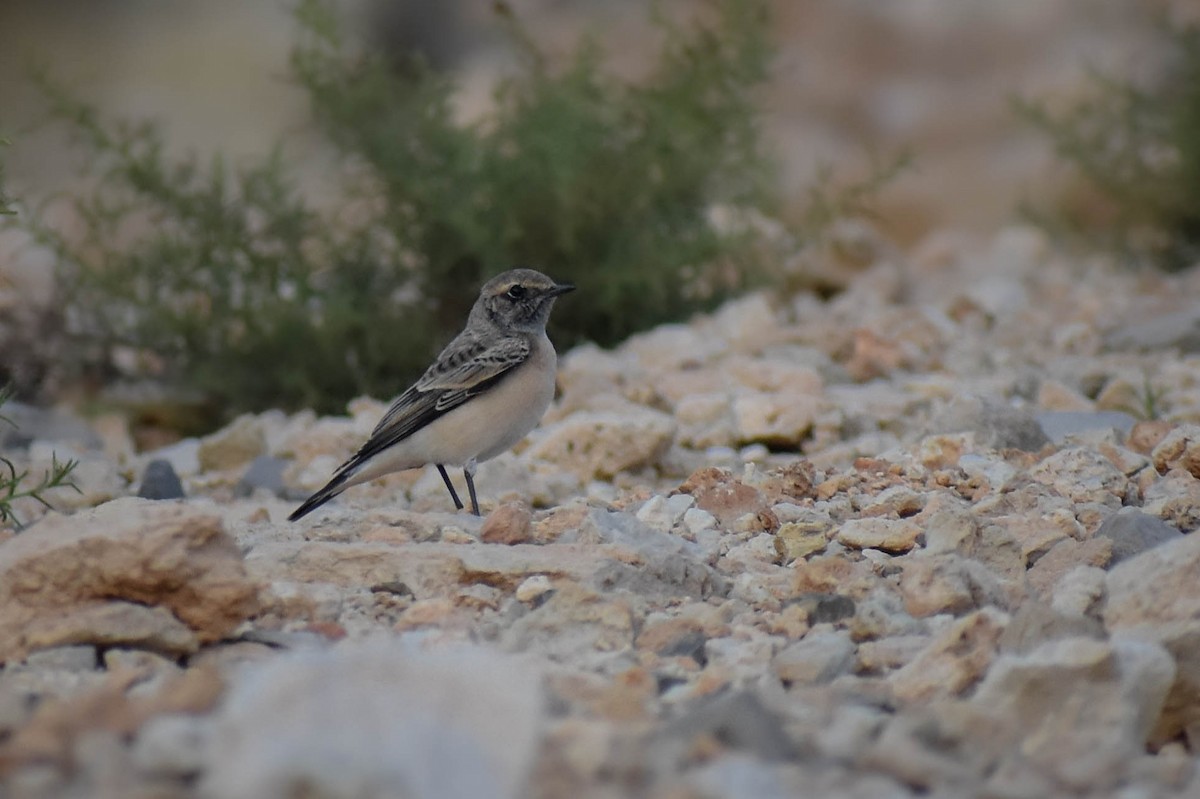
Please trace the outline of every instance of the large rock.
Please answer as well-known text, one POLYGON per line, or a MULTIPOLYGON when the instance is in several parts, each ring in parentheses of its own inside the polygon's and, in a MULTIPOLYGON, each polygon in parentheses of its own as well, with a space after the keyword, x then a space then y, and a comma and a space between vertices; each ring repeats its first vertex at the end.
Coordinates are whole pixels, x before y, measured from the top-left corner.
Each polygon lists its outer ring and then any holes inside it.
POLYGON ((1125 775, 1132 759, 1142 753, 1176 672, 1170 655, 1158 644, 1124 639, 1107 642, 1084 638, 1069 638, 1050 641, 1024 656, 1005 655, 997 660, 971 700, 986 710, 1012 719, 1011 731, 1024 757, 1069 789, 1111 786, 1125 775))
POLYGON ((786 683, 826 683, 851 667, 855 658, 855 646, 846 631, 833 631, 822 633, 812 633, 786 647, 775 655, 771 665, 777 676, 786 683))
POLYGON ((207 471, 235 468, 248 463, 266 452, 266 439, 262 424, 257 417, 246 415, 240 417, 228 426, 202 440, 198 452, 198 457, 202 468, 207 471))
POLYGON ((1108 574, 1106 587, 1108 598, 1104 613, 1105 625, 1112 630, 1147 624, 1159 624, 1200 618, 1200 582, 1196 579, 1200 571, 1200 535, 1191 534, 1155 547, 1115 565, 1108 574))
POLYGON ((1200 735, 1200 620, 1171 623, 1137 631, 1135 637, 1161 644, 1174 659, 1176 668, 1174 681, 1167 695, 1161 712, 1150 735, 1150 746, 1158 748, 1185 735, 1193 750, 1200 735))
POLYGON ((1097 451, 1083 447, 1069 447, 1049 456, 1031 470, 1030 474, 1037 481, 1053 488, 1061 495, 1077 503, 1096 503, 1118 508, 1134 499, 1136 495, 1136 486, 1110 461, 1097 451))
POLYGON ((1144 501, 1141 508, 1143 512, 1159 518, 1181 531, 1193 531, 1200 527, 1200 480, 1185 470, 1181 469, 1172 469, 1164 475, 1155 479, 1144 489, 1144 501))
POLYGON ((219 517, 180 505, 164 505, 128 497, 70 517, 51 516, 0 546, 0 660, 7 661, 34 649, 70 643, 126 644, 170 651, 189 651, 197 644, 223 638, 257 609, 257 585, 247 577, 239 548, 223 527, 219 517))
POLYGON ((1096 536, 1110 539, 1112 543, 1112 552, 1111 563, 1115 564, 1161 544, 1176 540, 1182 535, 1180 531, 1161 519, 1131 507, 1126 507, 1109 517, 1096 532, 1096 536))
POLYGON ((549 461, 576 474, 581 480, 606 479, 626 470, 634 470, 656 465, 669 448, 676 432, 676 424, 672 417, 657 411, 641 408, 633 408, 622 412, 580 412, 547 427, 528 451, 529 456, 549 461))
POLYGON ((1127 436, 1138 421, 1128 413, 1115 411, 1052 410, 1037 413, 1035 417, 1045 435, 1055 444, 1061 444, 1072 436, 1096 432, 1106 432, 1113 431, 1122 436, 1127 436))
POLYGON ((1200 352, 1200 307, 1193 307, 1180 311, 1152 315, 1114 330, 1106 336, 1105 343, 1108 348, 1115 350, 1144 350, 1157 352, 1175 347, 1184 352, 1200 352))
POLYGON ((368 797, 495 799, 523 796, 537 750, 543 715, 540 675, 532 663, 478 648, 453 649, 434 654, 417 652, 392 640, 378 639, 319 653, 300 653, 266 662, 240 674, 215 717, 202 795, 222 799, 287 799, 301 795, 337 799, 368 797))
POLYGON ((1038 451, 1050 441, 1032 413, 996 401, 971 397, 958 397, 939 412, 932 421, 930 432, 937 433, 973 432, 978 446, 994 449, 1012 448, 1028 451, 1038 451))
POLYGON ((946 613, 959 615, 984 606, 991 605, 1003 608, 1008 606, 1013 589, 1007 585, 993 572, 976 560, 949 553, 931 555, 922 553, 903 558, 899 587, 907 612, 917 618, 946 613))
POLYGON ((733 398, 732 412, 738 444, 761 443, 778 448, 797 448, 809 434, 822 408, 822 402, 819 397, 796 394, 738 391, 733 398))

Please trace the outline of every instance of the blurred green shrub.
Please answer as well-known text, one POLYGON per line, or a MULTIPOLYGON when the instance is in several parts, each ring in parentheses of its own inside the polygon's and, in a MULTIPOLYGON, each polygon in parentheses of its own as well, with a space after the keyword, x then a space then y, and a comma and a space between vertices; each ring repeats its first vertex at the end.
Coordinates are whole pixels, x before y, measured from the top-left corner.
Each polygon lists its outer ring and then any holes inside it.
POLYGON ((751 91, 764 79, 770 54, 765 0, 717 0, 709 23, 681 29, 662 21, 666 41, 648 78, 632 85, 605 74, 597 47, 585 43, 563 68, 552 68, 516 22, 508 22, 522 55, 520 70, 498 85, 492 110, 478 122, 462 123, 451 112, 456 85, 414 60, 400 68, 378 55, 351 51, 338 30, 335 13, 320 0, 305 0, 297 11, 302 37, 292 56, 295 76, 310 95, 315 121, 343 155, 346 181, 335 201, 307 202, 296 189, 282 148, 259 164, 243 165, 170 158, 155 124, 111 123, 47 79, 42 80, 54 117, 67 123, 89 156, 94 188, 73 199, 85 235, 68 236, 35 215, 24 224, 57 253, 80 358, 103 361, 117 344, 144 354, 165 380, 213 399, 229 412, 275 406, 337 411, 355 394, 391 395, 413 379, 463 322, 479 284, 499 270, 526 264, 581 288, 554 319, 551 334, 561 348, 586 339, 610 345, 636 331, 713 306, 761 276, 763 249, 750 224, 716 225, 709 220, 715 207, 750 213, 772 209, 770 164, 762 149, 751 91))
POLYGON ((1200 27, 1163 24, 1164 47, 1170 51, 1170 67, 1154 87, 1139 87, 1127 79, 1093 73, 1090 96, 1063 110, 1052 110, 1046 101, 1018 100, 1016 111, 1050 139, 1058 156, 1079 172, 1101 197, 1103 209, 1064 209, 1052 213, 1030 210, 1031 216, 1070 239, 1082 239, 1136 260, 1148 259, 1169 270, 1186 268, 1200 260, 1200 27))
POLYGON ((5 193, 4 171, 3 148, 9 145, 8 140, 0 136, 0 215, 11 215, 16 213, 10 206, 11 201, 5 193))

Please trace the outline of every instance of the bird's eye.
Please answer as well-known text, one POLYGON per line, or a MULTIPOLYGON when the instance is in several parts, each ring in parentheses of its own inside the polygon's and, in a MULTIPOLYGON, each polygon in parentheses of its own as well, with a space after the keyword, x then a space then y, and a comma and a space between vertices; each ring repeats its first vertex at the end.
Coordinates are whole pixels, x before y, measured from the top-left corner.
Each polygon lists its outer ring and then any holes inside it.
POLYGON ((508 298, 515 301, 523 299, 526 295, 526 291, 525 288, 519 285, 514 285, 508 290, 507 295, 508 298))

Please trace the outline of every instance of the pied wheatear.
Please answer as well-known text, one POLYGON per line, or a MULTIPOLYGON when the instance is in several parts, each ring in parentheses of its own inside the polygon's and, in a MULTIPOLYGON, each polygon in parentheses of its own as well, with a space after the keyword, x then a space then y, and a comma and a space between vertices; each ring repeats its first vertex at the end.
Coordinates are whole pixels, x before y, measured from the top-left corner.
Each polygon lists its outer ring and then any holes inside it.
POLYGON ((537 425, 554 396, 557 355, 544 329, 556 297, 575 289, 530 269, 513 269, 487 281, 471 311, 465 328, 440 354, 419 380, 395 399, 361 449, 335 472, 332 479, 288 516, 293 522, 353 486, 393 472, 436 464, 457 509, 464 508, 445 469, 446 465, 462 466, 474 514, 480 513, 473 479, 477 464, 510 449, 537 425))

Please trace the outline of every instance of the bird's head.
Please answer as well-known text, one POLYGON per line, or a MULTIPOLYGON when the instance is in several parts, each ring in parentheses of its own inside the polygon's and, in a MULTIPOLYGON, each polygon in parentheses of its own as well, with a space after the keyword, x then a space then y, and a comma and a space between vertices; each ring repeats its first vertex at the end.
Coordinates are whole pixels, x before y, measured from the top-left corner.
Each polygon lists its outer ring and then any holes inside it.
POLYGON ((555 299, 561 295, 574 290, 574 285, 557 283, 546 275, 531 269, 519 268, 504 272, 485 283, 471 315, 483 314, 488 321, 503 329, 537 333, 544 329, 555 299))

